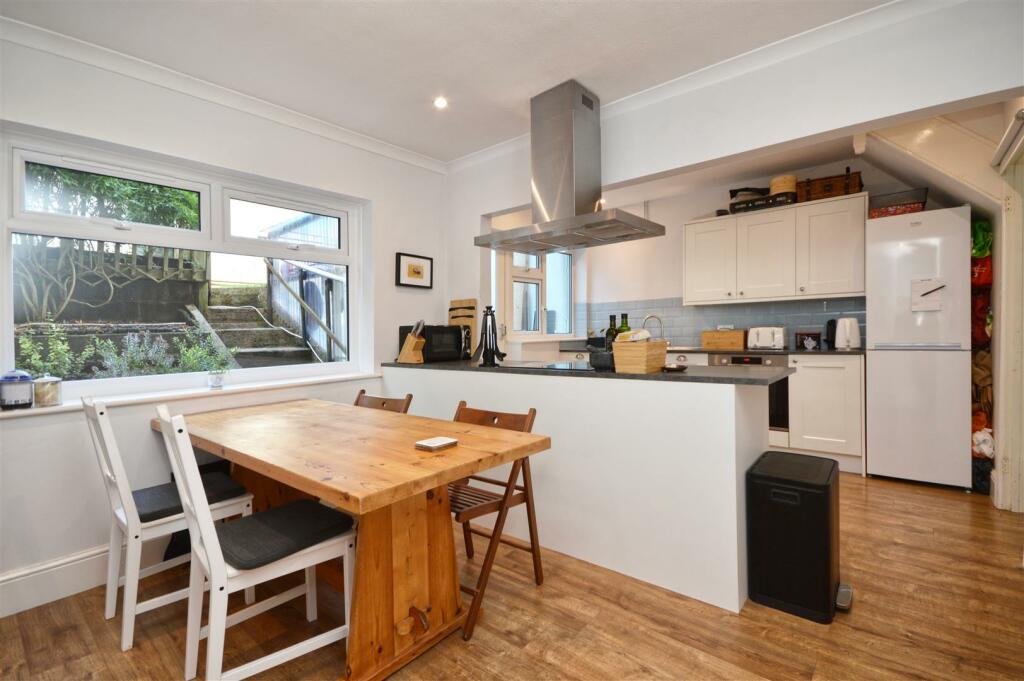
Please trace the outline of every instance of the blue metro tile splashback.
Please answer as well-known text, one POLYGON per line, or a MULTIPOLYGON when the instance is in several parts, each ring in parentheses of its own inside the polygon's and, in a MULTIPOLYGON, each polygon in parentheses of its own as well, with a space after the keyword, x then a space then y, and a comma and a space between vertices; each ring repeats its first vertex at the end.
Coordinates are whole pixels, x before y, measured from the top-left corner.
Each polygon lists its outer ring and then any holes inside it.
MULTIPOLYGON (((843 317, 855 317, 861 327, 862 343, 866 341, 865 308, 865 297, 844 298, 691 306, 683 307, 682 298, 672 298, 595 303, 587 304, 588 328, 592 334, 599 332, 607 326, 609 314, 628 314, 631 328, 638 328, 646 315, 656 315, 664 321, 664 334, 674 345, 699 346, 701 331, 714 329, 720 325, 731 325, 736 329, 758 326, 782 326, 786 328, 788 348, 795 348, 795 332, 800 331, 818 331, 824 336, 825 325, 828 320, 843 317)), ((653 320, 648 323, 648 329, 657 336, 657 323, 653 320)))

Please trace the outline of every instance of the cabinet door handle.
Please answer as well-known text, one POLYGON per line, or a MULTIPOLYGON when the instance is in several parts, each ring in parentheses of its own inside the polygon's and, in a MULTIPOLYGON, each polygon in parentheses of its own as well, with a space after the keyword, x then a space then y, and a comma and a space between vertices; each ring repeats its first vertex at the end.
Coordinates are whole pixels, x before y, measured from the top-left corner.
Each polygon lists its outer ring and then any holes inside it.
POLYGON ((739 295, 741 296, 745 294, 744 293, 741 289, 741 291, 739 291, 739 295))
POLYGON ((799 287, 799 291, 803 292, 805 291, 805 287, 804 286, 800 286, 802 287, 799 287))
POLYGON ((728 297, 733 295, 731 291, 727 292, 728 297))

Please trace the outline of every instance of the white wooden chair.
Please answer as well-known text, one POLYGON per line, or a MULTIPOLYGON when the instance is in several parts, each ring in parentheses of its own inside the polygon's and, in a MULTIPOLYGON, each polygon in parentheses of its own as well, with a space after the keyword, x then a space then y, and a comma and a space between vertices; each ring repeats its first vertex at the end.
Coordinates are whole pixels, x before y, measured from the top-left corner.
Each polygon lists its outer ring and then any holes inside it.
MULTIPOLYGON (((105 403, 83 397, 84 410, 112 511, 107 570, 105 619, 115 617, 118 586, 123 585, 121 649, 126 651, 133 647, 135 615, 187 598, 188 588, 181 589, 137 603, 138 586, 141 579, 189 561, 190 553, 140 569, 142 546, 144 542, 188 529, 173 482, 133 491, 130 487, 105 403), (125 554, 124 576, 120 575, 122 548, 125 554)), ((252 495, 223 473, 212 473, 202 476, 213 518, 218 519, 240 515, 246 516, 252 513, 252 495)), ((246 592, 247 603, 254 601, 254 591, 246 592)))
POLYGON ((185 679, 190 680, 197 676, 199 640, 207 637, 206 681, 242 679, 348 637, 355 553, 355 522, 352 517, 310 499, 297 500, 242 519, 215 526, 204 494, 195 457, 182 415, 171 418, 166 406, 162 405, 157 409, 164 439, 188 525, 193 549, 186 634, 185 679), (317 618, 316 564, 343 557, 345 624, 225 672, 222 668, 225 633, 228 627, 297 597, 304 595, 307 621, 317 618), (227 602, 230 594, 300 570, 304 571, 305 583, 227 615, 227 602), (208 580, 210 595, 208 626, 201 627, 204 586, 208 580))

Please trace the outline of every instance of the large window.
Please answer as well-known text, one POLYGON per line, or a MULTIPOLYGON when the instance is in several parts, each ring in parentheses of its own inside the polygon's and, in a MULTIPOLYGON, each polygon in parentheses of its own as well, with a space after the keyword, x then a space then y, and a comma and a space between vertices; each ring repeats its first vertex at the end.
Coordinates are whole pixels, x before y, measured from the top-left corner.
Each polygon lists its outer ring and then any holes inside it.
POLYGON ((321 192, 145 161, 73 150, 66 154, 9 143, 5 148, 12 163, 15 202, 4 225, 4 243, 0 249, 11 266, 0 282, 0 287, 10 287, 11 310, 0 325, 4 332, 4 364, 76 381, 247 369, 299 375, 317 365, 353 366, 352 329, 357 322, 360 297, 358 250, 361 211, 359 204, 321 192), (210 211, 211 204, 224 206, 222 211, 210 211))

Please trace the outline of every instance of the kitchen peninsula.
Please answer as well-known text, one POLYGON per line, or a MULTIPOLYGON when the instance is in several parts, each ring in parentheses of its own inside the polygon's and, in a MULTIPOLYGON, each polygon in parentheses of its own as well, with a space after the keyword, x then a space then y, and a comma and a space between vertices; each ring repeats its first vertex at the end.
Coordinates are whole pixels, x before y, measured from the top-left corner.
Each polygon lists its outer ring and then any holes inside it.
MULTIPOLYGON (((768 446, 768 386, 794 372, 787 367, 690 367, 685 373, 634 375, 547 368, 543 363, 509 362, 497 368, 479 368, 474 361, 416 365, 385 363, 382 369, 386 394, 415 394, 411 414, 450 419, 459 400, 497 410, 522 411, 524 405, 538 409, 534 431, 551 436, 553 456, 538 455, 532 464, 541 545, 737 613, 747 598, 744 472, 768 446)), ((512 512, 505 531, 512 536, 526 538, 526 518, 512 512)))

